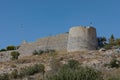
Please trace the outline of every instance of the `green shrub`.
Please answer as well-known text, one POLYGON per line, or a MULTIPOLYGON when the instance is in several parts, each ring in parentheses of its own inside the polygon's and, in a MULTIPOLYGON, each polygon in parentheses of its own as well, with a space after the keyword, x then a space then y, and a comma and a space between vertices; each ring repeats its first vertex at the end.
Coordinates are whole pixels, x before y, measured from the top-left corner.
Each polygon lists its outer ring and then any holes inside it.
POLYGON ((0 52, 6 51, 6 49, 1 49, 0 52))
POLYGON ((12 51, 14 52, 11 52, 12 60, 15 60, 19 58, 17 57, 21 54, 20 53, 16 51, 12 51))
POLYGON ((16 49, 15 46, 7 46, 6 49, 9 50, 15 50, 16 49))
POLYGON ((33 55, 38 55, 38 51, 36 50, 34 50, 33 53, 33 55))
POLYGON ((44 72, 45 67, 43 66, 45 65, 39 64, 35 64, 34 67, 36 70, 36 72, 44 72))
POLYGON ((9 74, 5 73, 0 75, 0 80, 11 80, 9 78, 9 74))
POLYGON ((40 55, 44 53, 55 53, 55 50, 47 49, 45 50, 34 50, 32 54, 35 55, 40 55))
POLYGON ((44 51, 42 50, 37 50, 39 51, 35 50, 33 51, 33 55, 40 55, 44 53, 44 51))
POLYGON ((38 53, 38 55, 40 55, 44 53, 44 51, 43 50, 39 50, 38 53))
POLYGON ((63 65, 60 70, 57 70, 59 71, 51 75, 48 75, 46 76, 46 80, 103 80, 101 76, 101 73, 98 71, 92 68, 84 67, 79 66, 81 65, 78 61, 74 60, 70 60, 69 62, 68 60, 68 64, 63 65))
POLYGON ((114 58, 113 58, 110 63, 111 64, 109 64, 111 68, 115 68, 113 67, 118 68, 120 67, 120 61, 114 58))
POLYGON ((112 46, 110 44, 106 44, 102 47, 106 49, 106 50, 111 49, 112 46))
POLYGON ((65 67, 67 68, 62 68, 59 72, 51 76, 49 76, 48 75, 47 80, 103 80, 99 71, 95 70, 91 68, 82 68, 84 67, 76 69, 72 69, 65 67))
POLYGON ((68 67, 72 69, 75 69, 79 67, 79 62, 76 60, 72 60, 74 59, 68 61, 68 67))
POLYGON ((44 50, 44 53, 55 53, 55 50, 51 49, 48 49, 44 50))
POLYGON ((42 73, 46 72, 43 70, 45 69, 44 65, 40 64, 35 64, 35 65, 27 67, 25 67, 21 69, 20 69, 19 73, 16 69, 14 70, 9 74, 5 73, 6 74, 1 74, 0 76, 0 80, 14 80, 15 78, 15 80, 19 78, 22 78, 27 76, 34 75, 36 73, 40 73, 38 72, 42 73))
POLYGON ((109 80, 120 80, 120 78, 119 78, 112 77, 112 78, 107 79, 109 80))
POLYGON ((16 79, 18 76, 18 71, 16 69, 12 71, 9 75, 10 79, 16 79))
POLYGON ((34 75, 36 73, 42 72, 43 74, 44 70, 44 67, 45 69, 44 65, 40 64, 36 64, 33 66, 25 67, 20 70, 19 78, 20 77, 29 76, 30 75, 34 75))

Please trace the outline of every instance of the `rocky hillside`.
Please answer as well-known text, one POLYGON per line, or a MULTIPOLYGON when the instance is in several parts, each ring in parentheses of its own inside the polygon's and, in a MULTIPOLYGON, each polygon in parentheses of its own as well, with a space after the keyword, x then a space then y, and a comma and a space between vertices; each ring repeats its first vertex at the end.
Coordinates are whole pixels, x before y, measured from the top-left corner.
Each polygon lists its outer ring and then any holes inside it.
MULTIPOLYGON (((114 50, 101 51, 103 50, 97 51, 98 50, 92 51, 84 51, 71 53, 63 52, 46 53, 39 55, 26 56, 18 59, 18 60, 2 62, 1 60, 0 65, 0 74, 2 75, 4 73, 10 73, 15 70, 16 70, 20 71, 21 68, 32 66, 36 64, 43 64, 45 67, 45 73, 49 73, 49 72, 58 68, 62 65, 60 64, 67 64, 69 60, 75 60, 80 61, 78 62, 82 65, 80 66, 88 66, 98 70, 102 72, 103 75, 104 73, 104 76, 102 77, 106 78, 111 75, 114 76, 111 72, 114 72, 112 73, 119 75, 117 74, 120 70, 119 68, 111 68, 109 65, 111 61, 111 60, 116 59, 119 61, 120 59, 120 50, 112 49, 114 50)), ((43 78, 41 75, 42 74, 36 74, 30 77, 34 78, 31 80, 39 80, 43 78)), ((21 79, 22 80, 25 78, 21 79)), ((29 78, 28 80, 30 80, 29 78)))

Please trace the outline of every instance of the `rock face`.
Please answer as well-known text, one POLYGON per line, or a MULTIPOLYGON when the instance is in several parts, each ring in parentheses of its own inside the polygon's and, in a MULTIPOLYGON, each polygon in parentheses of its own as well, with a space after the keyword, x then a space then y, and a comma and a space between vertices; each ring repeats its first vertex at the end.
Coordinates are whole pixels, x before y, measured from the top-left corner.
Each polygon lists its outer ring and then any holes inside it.
POLYGON ((85 50, 95 50, 97 47, 98 43, 97 42, 96 29, 92 27, 88 27, 78 26, 76 27, 72 27, 69 32, 68 42, 67 47, 67 51, 70 52, 78 51, 85 50))

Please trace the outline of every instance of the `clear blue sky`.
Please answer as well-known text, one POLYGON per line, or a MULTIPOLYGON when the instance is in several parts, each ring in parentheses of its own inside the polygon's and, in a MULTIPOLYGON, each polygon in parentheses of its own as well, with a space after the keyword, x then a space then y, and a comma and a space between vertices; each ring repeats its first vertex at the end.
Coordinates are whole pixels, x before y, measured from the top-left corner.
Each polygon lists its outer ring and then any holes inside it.
POLYGON ((112 33, 113 35, 114 33, 115 37, 120 37, 120 0, 0 0, 0 48, 3 48, 9 45, 17 45, 21 44, 22 40, 27 40, 28 42, 32 42, 39 38, 51 35, 53 35, 66 32, 68 31, 70 27, 78 25, 84 25, 86 26, 90 24, 90 22, 92 22, 94 27, 97 29, 97 35, 100 36, 105 36, 109 37, 112 33))

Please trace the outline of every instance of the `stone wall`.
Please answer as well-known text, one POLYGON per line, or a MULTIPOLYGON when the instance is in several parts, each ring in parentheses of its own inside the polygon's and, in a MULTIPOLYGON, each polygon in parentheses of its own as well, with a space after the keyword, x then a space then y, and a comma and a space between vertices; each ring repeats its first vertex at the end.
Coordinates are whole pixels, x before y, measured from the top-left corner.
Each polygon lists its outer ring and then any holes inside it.
POLYGON ((31 43, 26 43, 22 44, 19 50, 18 51, 23 54, 25 55, 29 55, 33 53, 32 52, 35 50, 43 50, 50 49, 58 51, 66 51, 67 49, 68 35, 68 33, 64 33, 66 34, 55 35, 57 36, 51 36, 44 38, 39 39, 35 42, 31 43))
MULTIPOLYGON (((34 50, 43 50, 50 49, 58 51, 66 51, 71 52, 84 50, 88 49, 86 50, 90 49, 88 50, 95 50, 97 47, 97 42, 96 29, 92 27, 76 26, 78 27, 72 27, 69 32, 69 33, 60 34, 55 36, 51 36, 39 39, 35 42, 29 43, 27 43, 24 41, 20 48, 17 50, 15 51, 17 51, 21 54, 20 57, 25 56, 27 56, 32 54, 34 50)), ((5 51, 7 52, 3 52, 1 53, 6 55, 4 55, 5 59, 4 60, 3 55, 0 60, 0 61, 9 60, 10 58, 10 52, 12 51, 5 51)))
POLYGON ((68 34, 66 33, 67 34, 62 34, 58 35, 45 38, 40 39, 36 42, 39 46, 39 48, 46 49, 54 49, 59 51, 62 50, 67 50, 67 44, 68 38, 68 34))
POLYGON ((67 51, 70 52, 78 51, 85 50, 95 50, 97 47, 97 42, 96 29, 92 27, 76 26, 78 27, 72 27, 69 32, 69 36, 68 40, 67 51))

